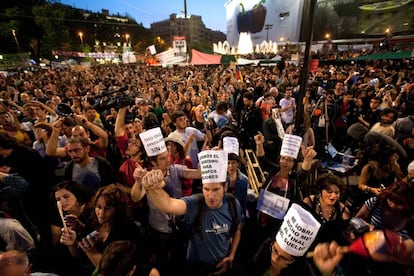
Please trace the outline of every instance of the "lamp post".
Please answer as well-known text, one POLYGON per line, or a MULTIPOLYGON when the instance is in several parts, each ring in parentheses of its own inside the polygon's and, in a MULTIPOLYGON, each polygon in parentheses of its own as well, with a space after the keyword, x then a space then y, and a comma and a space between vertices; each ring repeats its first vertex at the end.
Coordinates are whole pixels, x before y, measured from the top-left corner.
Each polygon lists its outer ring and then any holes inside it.
POLYGON ((267 24, 265 25, 265 29, 267 32, 266 41, 268 42, 269 41, 268 36, 269 30, 272 29, 273 25, 274 24, 267 24))
POLYGON ((19 43, 17 37, 15 29, 12 29, 12 33, 15 40, 16 45, 19 53, 21 52, 19 43))
POLYGON ((390 28, 387 28, 385 31, 385 36, 384 43, 387 50, 391 51, 392 49, 391 40, 393 36, 392 32, 391 32, 390 28))
POLYGON ((78 34, 81 42, 81 46, 83 50, 84 45, 83 40, 83 32, 79 32, 78 34))
POLYGON ((300 86, 298 98, 297 113, 296 111, 294 134, 298 134, 302 132, 303 128, 303 121, 304 123, 303 117, 304 107, 302 103, 305 95, 308 78, 309 70, 311 46, 313 38, 313 26, 314 16, 316 8, 316 4, 317 0, 309 0, 309 7, 306 20, 306 27, 307 29, 305 33, 306 35, 306 42, 303 63, 300 74, 300 81, 299 79, 300 86))

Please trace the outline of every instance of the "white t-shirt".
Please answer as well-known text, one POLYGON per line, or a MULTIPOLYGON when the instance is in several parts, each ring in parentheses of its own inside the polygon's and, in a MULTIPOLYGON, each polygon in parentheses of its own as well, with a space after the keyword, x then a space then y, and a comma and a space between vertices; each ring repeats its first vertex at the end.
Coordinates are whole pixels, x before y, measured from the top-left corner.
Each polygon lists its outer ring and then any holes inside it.
MULTIPOLYGON (((288 124, 293 123, 294 119, 294 113, 292 108, 290 108, 281 113, 281 118, 284 123, 288 124)), ((291 105, 292 103, 293 107, 296 107, 295 99, 291 97, 292 98, 287 99, 285 98, 281 99, 279 104, 281 108, 282 109, 287 107, 291 105)))

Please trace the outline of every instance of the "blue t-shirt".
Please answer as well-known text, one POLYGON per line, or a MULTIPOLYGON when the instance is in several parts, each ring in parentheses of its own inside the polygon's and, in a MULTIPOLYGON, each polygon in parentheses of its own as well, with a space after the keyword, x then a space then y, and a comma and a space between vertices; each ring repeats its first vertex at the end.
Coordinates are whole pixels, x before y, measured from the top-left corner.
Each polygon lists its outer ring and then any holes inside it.
MULTIPOLYGON (((193 235, 190 239, 187 251, 187 261, 190 263, 203 263, 207 265, 214 266, 223 258, 229 255, 230 251, 230 232, 232 224, 232 217, 229 205, 229 201, 227 197, 224 197, 222 206, 217 209, 211 209, 205 206, 205 212, 203 216, 201 236, 198 233, 193 235)), ((183 198, 187 206, 187 212, 185 216, 185 220, 188 225, 193 224, 198 212, 199 207, 197 195, 194 195, 183 198)), ((241 208, 239 203, 236 199, 237 219, 240 223, 242 221, 241 208)))

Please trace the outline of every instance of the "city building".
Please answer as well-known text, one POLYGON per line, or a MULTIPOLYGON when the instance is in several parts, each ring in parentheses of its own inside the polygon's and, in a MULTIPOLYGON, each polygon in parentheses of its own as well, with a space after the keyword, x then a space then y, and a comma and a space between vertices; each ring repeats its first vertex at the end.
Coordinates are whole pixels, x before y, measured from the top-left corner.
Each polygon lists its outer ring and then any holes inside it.
POLYGON ((186 18, 177 16, 178 15, 174 13, 170 15, 169 19, 157 22, 152 23, 150 29, 151 33, 156 37, 160 38, 168 45, 172 46, 173 42, 173 38, 177 36, 184 36, 188 46, 191 49, 191 45, 197 43, 205 43, 212 44, 226 39, 226 35, 219 31, 214 31, 205 27, 201 16, 193 15, 186 18))

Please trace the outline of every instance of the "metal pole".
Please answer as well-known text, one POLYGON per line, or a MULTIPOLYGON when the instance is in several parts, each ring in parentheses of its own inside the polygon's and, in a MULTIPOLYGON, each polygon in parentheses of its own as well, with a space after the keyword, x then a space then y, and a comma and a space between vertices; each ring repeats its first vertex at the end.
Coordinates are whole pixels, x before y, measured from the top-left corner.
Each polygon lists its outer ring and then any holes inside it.
POLYGON ((186 0, 184 0, 184 18, 187 18, 187 4, 186 0))
POLYGON ((310 4, 307 16, 306 25, 307 31, 305 32, 306 36, 306 44, 303 63, 301 70, 300 77, 300 88, 298 97, 296 117, 295 120, 295 127, 293 133, 297 135, 301 135, 303 130, 303 114, 304 110, 303 99, 305 95, 308 78, 309 66, 310 53, 311 49, 311 45, 313 37, 313 22, 316 6, 317 0, 310 0, 310 4))
POLYGON ((15 40, 16 45, 19 53, 21 52, 19 43, 17 37, 16 32, 13 28, 12 30, 12 33, 15 40))
POLYGON ((267 32, 266 41, 268 42, 269 41, 268 36, 269 30, 272 29, 273 25, 274 24, 267 24, 265 25, 265 29, 267 32))

